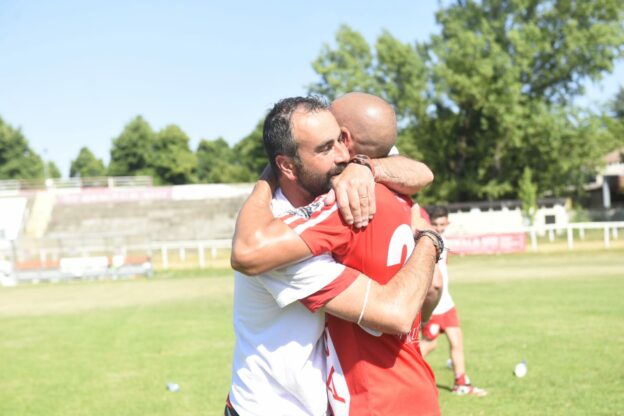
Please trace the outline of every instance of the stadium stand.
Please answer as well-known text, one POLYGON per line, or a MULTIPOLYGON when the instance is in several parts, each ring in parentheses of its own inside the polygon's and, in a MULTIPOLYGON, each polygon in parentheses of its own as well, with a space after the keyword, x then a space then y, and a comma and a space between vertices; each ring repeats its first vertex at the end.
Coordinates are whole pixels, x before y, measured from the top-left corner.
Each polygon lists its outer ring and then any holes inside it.
MULTIPOLYGON (((13 269, 20 281, 63 280, 70 278, 115 277, 130 273, 151 274, 152 268, 150 255, 164 244, 194 243, 198 248, 206 241, 229 240, 233 234, 237 212, 254 184, 214 185, 189 185, 169 187, 153 187, 148 183, 128 180, 122 185, 117 177, 108 180, 72 182, 47 183, 35 190, 33 184, 12 181, 3 191, 8 195, 18 194, 22 196, 0 198, 2 214, 0 222, 0 236, 5 245, 0 248, 0 259, 12 265, 1 269, 13 269), (141 247, 138 252, 132 248, 141 247)), ((216 247, 206 246, 209 251, 216 247)))

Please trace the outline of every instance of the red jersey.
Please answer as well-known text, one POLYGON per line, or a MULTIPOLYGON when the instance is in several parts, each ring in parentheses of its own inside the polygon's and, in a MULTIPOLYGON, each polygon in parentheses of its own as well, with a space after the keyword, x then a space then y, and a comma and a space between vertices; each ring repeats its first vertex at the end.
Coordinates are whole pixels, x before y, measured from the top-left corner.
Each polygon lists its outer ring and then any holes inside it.
MULTIPOLYGON (((327 314, 326 351, 328 358, 328 394, 335 416, 350 415, 439 415, 438 394, 433 373, 420 352, 419 340, 420 314, 416 319, 410 333, 402 336, 383 334, 327 314)), ((376 188, 377 213, 365 229, 356 229, 344 223, 335 205, 328 206, 316 203, 285 220, 304 240, 315 255, 331 251, 337 261, 360 271, 382 284, 388 282, 402 266, 415 246, 411 229, 411 201, 378 184, 376 188)))
POLYGON ((422 218, 429 224, 431 224, 430 216, 429 215, 427 211, 423 208, 419 206, 419 211, 422 218))

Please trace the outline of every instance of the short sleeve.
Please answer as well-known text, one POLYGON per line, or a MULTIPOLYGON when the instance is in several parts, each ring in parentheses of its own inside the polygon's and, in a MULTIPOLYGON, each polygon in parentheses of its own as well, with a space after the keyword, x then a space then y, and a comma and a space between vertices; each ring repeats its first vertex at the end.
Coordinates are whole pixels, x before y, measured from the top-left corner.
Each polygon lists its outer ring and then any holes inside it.
POLYGON ((356 271, 336 262, 330 254, 323 254, 288 266, 279 268, 257 277, 266 288, 276 301, 280 307, 285 307, 291 303, 305 298, 315 293, 332 282, 337 279, 349 279, 354 275, 360 274, 356 271))
POLYGON ((350 226, 344 222, 338 210, 337 204, 325 205, 321 199, 317 199, 316 201, 305 207, 293 210, 280 218, 295 231, 304 241, 308 246, 314 255, 330 252, 338 255, 346 250, 354 232, 350 226))

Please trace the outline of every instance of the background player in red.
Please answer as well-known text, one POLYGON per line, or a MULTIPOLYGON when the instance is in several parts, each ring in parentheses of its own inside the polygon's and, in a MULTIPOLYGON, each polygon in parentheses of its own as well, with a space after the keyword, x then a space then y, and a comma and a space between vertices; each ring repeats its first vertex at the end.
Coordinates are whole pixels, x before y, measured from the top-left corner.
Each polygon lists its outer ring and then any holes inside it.
MULTIPOLYGON (((440 299, 442 291, 443 278, 440 269, 436 263, 436 265, 432 281, 425 298, 421 312, 422 325, 424 326, 431 316, 440 299)), ((422 229, 426 229, 431 227, 431 223, 429 215, 426 210, 417 203, 414 203, 412 210, 412 229, 414 233, 422 229)))
MULTIPOLYGON (((441 273, 443 281, 440 299, 429 320, 423 328, 421 346, 424 357, 437 347, 437 338, 443 332, 448 339, 452 366, 455 376, 453 392, 458 395, 470 395, 483 396, 487 394, 486 390, 473 386, 466 374, 464 357, 463 338, 457 311, 449 290, 449 278, 447 266, 448 258, 448 250, 445 251, 437 267, 441 273)), ((443 234, 449 224, 447 208, 442 206, 434 206, 430 213, 431 224, 438 233, 443 234)))

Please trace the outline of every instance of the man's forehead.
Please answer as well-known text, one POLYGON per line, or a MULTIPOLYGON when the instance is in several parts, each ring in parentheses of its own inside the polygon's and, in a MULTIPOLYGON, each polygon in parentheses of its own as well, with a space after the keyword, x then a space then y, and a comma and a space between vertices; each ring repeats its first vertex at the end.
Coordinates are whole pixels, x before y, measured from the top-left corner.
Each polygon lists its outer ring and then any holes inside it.
POLYGON ((340 128, 335 118, 328 110, 310 111, 296 110, 293 114, 292 118, 293 130, 295 138, 298 141, 306 137, 310 138, 311 137, 322 139, 326 139, 334 136, 340 132, 340 128))

